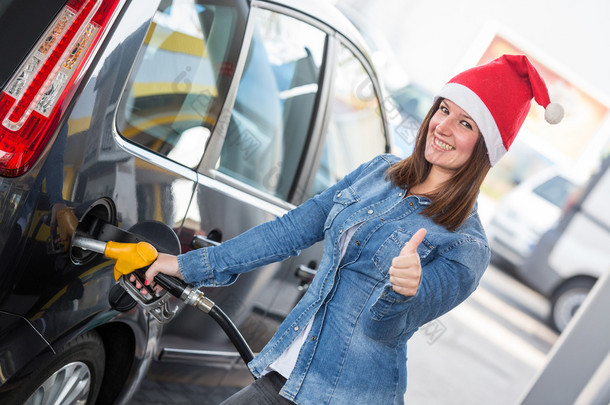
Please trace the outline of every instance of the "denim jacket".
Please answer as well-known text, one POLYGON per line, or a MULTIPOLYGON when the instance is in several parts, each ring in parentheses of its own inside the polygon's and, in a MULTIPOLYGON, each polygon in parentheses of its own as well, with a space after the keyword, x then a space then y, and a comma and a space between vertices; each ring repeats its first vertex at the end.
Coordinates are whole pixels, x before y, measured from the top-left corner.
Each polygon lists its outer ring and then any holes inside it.
POLYGON ((405 197, 405 190, 394 186, 385 177, 386 170, 400 159, 391 155, 382 155, 362 165, 335 185, 277 219, 260 225, 223 244, 186 253, 178 258, 181 273, 185 281, 196 285, 215 286, 231 284, 242 273, 271 262, 282 260, 324 239, 324 252, 316 276, 307 292, 280 326, 271 340, 248 366, 258 378, 270 363, 279 357, 313 318, 313 324, 292 373, 279 394, 299 404, 402 404, 406 389, 406 357, 407 341, 419 327, 449 311, 467 298, 475 289, 489 262, 490 253, 485 234, 475 208, 466 221, 453 233, 419 213, 431 202, 425 198, 414 196, 405 197), (418 248, 422 270, 422 277, 416 295, 408 297, 393 292, 388 275, 392 260, 416 231, 422 227, 427 229, 426 237, 418 248), (340 256, 339 240, 344 231, 360 223, 351 239, 344 255, 340 256))

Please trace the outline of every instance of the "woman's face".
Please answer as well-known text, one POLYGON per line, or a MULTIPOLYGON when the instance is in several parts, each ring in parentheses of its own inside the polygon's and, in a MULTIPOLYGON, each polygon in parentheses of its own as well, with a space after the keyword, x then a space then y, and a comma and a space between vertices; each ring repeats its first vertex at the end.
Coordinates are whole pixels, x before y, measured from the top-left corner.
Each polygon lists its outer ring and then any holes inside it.
POLYGON ((426 160, 433 165, 435 169, 445 173, 450 176, 465 164, 473 152, 476 143, 480 135, 479 129, 475 122, 464 110, 448 99, 444 99, 430 121, 426 140, 425 155, 426 160))

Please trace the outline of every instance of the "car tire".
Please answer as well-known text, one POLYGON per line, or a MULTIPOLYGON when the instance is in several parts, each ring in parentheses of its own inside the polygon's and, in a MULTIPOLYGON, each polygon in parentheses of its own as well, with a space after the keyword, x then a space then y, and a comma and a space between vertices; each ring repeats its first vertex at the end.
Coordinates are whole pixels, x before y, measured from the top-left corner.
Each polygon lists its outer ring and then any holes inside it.
POLYGON ((583 302, 595 283, 595 279, 585 278, 575 278, 567 281, 559 287, 552 297, 551 304, 551 312, 550 321, 551 325, 556 331, 561 332, 566 328, 569 322, 583 302))
POLYGON ((9 403, 30 404, 94 404, 100 389, 104 372, 105 360, 104 346, 101 337, 94 331, 89 331, 66 344, 61 351, 55 355, 45 364, 39 367, 23 381, 9 403))

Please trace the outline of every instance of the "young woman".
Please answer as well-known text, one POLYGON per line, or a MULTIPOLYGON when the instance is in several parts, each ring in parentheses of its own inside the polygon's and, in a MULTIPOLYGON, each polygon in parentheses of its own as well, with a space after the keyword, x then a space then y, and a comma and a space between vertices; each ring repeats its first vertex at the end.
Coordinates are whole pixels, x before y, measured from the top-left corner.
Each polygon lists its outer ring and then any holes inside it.
POLYGON ((490 252, 476 208, 476 199, 482 182, 491 166, 506 152, 527 114, 532 96, 552 114, 555 104, 549 106, 547 88, 525 56, 506 55, 488 64, 471 69, 455 77, 442 89, 421 126, 413 155, 403 160, 390 155, 383 155, 363 164, 335 185, 278 219, 258 226, 219 246, 197 250, 177 257, 162 254, 146 273, 147 284, 160 272, 179 277, 192 284, 210 286, 226 285, 235 281, 239 274, 271 262, 282 260, 324 239, 324 252, 317 274, 307 292, 281 325, 272 339, 248 366, 258 380, 227 400, 224 404, 402 404, 406 388, 407 341, 419 327, 445 313, 466 299, 476 288, 489 262, 490 252))

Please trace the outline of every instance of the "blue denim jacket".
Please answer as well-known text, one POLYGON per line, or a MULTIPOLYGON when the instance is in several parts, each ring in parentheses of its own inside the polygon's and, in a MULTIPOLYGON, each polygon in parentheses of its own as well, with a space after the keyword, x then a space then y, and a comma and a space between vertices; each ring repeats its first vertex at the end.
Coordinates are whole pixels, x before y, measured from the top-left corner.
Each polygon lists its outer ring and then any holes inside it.
POLYGON ((324 252, 316 275, 308 291, 283 322, 274 336, 249 366, 255 376, 261 376, 266 367, 280 356, 312 318, 313 324, 290 377, 281 391, 281 395, 299 404, 402 404, 406 388, 406 357, 407 341, 419 327, 449 311, 467 298, 475 289, 489 263, 490 253, 482 226, 475 209, 462 226, 453 233, 419 213, 430 203, 428 199, 415 196, 404 197, 405 191, 392 185, 385 177, 386 170, 400 159, 390 155, 382 155, 362 165, 335 185, 279 218, 253 228, 241 235, 218 246, 193 251, 178 257, 180 270, 185 281, 198 285, 215 286, 231 284, 242 273, 271 262, 284 259, 324 239, 324 252), (388 279, 388 273, 392 260, 416 231, 424 226, 427 230, 426 238, 418 247, 422 269, 422 278, 416 296, 408 297, 394 292, 388 279), (341 259, 339 241, 343 232, 355 224, 360 224, 341 259))

